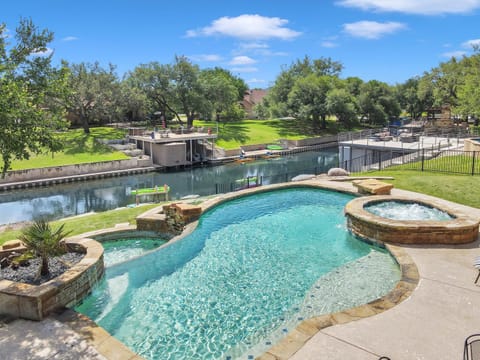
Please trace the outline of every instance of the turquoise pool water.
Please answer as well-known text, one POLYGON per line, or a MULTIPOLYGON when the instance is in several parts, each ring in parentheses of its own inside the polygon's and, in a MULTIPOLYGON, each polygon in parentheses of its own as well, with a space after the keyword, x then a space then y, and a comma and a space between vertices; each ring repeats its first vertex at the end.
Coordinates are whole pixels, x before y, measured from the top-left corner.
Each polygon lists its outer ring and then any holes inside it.
POLYGON ((104 263, 106 268, 139 256, 160 246, 166 242, 167 240, 132 236, 132 237, 123 238, 118 240, 113 240, 101 241, 104 248, 104 263))
POLYGON ((147 359, 249 359, 263 352, 305 318, 358 305, 380 297, 394 287, 399 278, 399 270, 394 261, 387 253, 358 240, 347 232, 342 208, 352 197, 344 194, 315 189, 302 188, 268 192, 233 200, 213 208, 203 215, 196 230, 181 240, 128 262, 124 262, 108 267, 105 279, 98 287, 76 310, 87 315, 132 349, 147 359))

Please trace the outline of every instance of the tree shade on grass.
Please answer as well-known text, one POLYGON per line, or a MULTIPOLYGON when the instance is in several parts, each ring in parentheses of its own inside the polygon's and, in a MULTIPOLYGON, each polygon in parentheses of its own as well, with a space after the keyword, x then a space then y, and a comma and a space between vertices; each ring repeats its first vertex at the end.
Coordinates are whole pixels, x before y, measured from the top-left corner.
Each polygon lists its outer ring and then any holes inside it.
POLYGON ((32 155, 29 160, 14 161, 12 164, 12 170, 18 170, 56 166, 60 166, 87 163, 128 159, 128 156, 105 145, 97 141, 100 139, 123 139, 126 133, 125 130, 106 127, 99 127, 97 128, 91 128, 90 134, 85 134, 82 129, 76 129, 58 133, 56 135, 64 145, 64 149, 52 155, 47 153, 36 155, 32 155))
MULTIPOLYGON (((279 139, 297 140, 312 137, 330 135, 342 130, 338 126, 337 122, 331 120, 327 121, 327 129, 318 131, 312 128, 311 122, 294 119, 277 119, 273 120, 245 120, 237 122, 218 122, 219 131, 219 135, 215 143, 218 146, 227 149, 238 149, 241 145, 256 144, 272 144, 277 143, 279 139)), ((196 120, 193 126, 198 127, 210 128, 215 131, 217 124, 216 122, 201 121, 196 120)))

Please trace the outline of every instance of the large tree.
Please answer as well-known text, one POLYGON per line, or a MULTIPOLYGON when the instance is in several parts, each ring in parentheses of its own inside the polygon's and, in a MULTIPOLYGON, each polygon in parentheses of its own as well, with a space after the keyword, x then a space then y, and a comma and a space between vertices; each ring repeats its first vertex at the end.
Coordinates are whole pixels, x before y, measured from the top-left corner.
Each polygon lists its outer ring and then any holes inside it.
POLYGON ((71 94, 67 103, 67 107, 70 113, 78 118, 83 127, 85 133, 89 133, 90 125, 96 123, 103 123, 121 120, 122 107, 120 103, 121 95, 121 88, 113 65, 109 65, 108 69, 104 69, 98 62, 92 64, 88 63, 72 64, 68 65, 71 71, 70 82, 71 94))
POLYGON ((294 115, 295 110, 288 106, 290 94, 298 80, 311 76, 322 77, 320 76, 334 77, 338 77, 343 67, 341 63, 334 61, 329 58, 322 58, 311 60, 307 55, 303 59, 295 61, 288 67, 284 67, 278 76, 265 101, 265 104, 268 104, 269 110, 272 116, 276 117, 289 116, 294 115))
POLYGON ((297 118, 311 120, 314 131, 318 130, 321 124, 322 129, 326 129, 326 118, 328 114, 327 95, 332 87, 332 80, 330 76, 319 76, 315 74, 311 74, 297 80, 289 94, 288 101, 289 107, 297 118))
POLYGON ((208 111, 208 102, 203 92, 202 84, 200 80, 200 68, 184 56, 176 56, 172 69, 172 83, 174 100, 177 106, 187 117, 187 127, 192 127, 195 115, 208 111))
POLYGON ((400 106, 391 87, 387 84, 376 80, 372 80, 363 84, 361 88, 361 92, 358 99, 360 110, 362 114, 371 124, 378 125, 387 125, 390 117, 397 117, 401 111, 400 106))
POLYGON ((206 101, 204 105, 204 118, 210 118, 215 112, 215 117, 224 121, 231 120, 239 120, 244 118, 244 111, 239 106, 239 102, 243 97, 245 92, 248 88, 244 81, 234 76, 226 70, 219 68, 202 70, 199 77, 203 95, 206 101))
POLYGON ((151 63, 139 65, 131 72, 127 76, 124 82, 130 87, 138 90, 142 92, 150 102, 151 106, 150 110, 152 113, 157 112, 161 112, 165 121, 166 121, 171 117, 175 117, 180 120, 178 113, 174 105, 174 100, 173 85, 171 81, 173 74, 171 64, 164 65, 157 62, 151 62, 151 63))
POLYGON ((29 19, 21 19, 15 33, 12 43, 7 42, 9 38, 6 33, 6 24, 0 25, 0 153, 2 160, 2 177, 4 177, 14 159, 28 159, 32 153, 36 154, 46 151, 56 152, 63 146, 55 135, 56 131, 65 128, 67 123, 64 119, 64 109, 62 105, 67 93, 67 82, 68 70, 64 68, 54 68, 51 64, 52 55, 47 46, 53 39, 53 34, 46 29, 41 30, 29 19))

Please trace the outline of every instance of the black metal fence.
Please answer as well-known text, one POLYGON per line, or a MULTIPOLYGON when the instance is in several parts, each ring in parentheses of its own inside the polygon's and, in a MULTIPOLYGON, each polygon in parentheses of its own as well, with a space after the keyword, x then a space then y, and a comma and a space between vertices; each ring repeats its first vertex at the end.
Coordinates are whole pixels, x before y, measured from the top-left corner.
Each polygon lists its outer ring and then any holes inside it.
POLYGON ((474 175, 480 175, 480 151, 444 150, 433 148, 431 149, 424 149, 410 153, 397 153, 393 152, 389 153, 372 153, 347 161, 343 161, 339 166, 351 172, 364 172, 372 170, 383 170, 396 165, 398 169, 409 170, 474 175))
POLYGON ((311 168, 307 168, 291 172, 287 172, 267 175, 263 175, 251 176, 241 179, 236 180, 235 182, 223 183, 215 183, 215 194, 225 193, 229 192, 234 191, 256 187, 263 185, 273 184, 287 182, 292 181, 292 179, 300 175, 318 175, 322 172, 323 168, 321 167, 315 167, 311 168))

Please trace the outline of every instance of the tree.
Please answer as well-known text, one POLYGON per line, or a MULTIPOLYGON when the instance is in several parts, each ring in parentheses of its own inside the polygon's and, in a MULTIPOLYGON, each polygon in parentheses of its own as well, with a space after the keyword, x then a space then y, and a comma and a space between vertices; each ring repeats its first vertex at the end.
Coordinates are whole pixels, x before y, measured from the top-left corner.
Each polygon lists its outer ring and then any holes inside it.
POLYGON ((239 100, 243 99, 243 95, 247 88, 246 84, 240 79, 236 78, 227 71, 219 68, 215 68, 200 71, 199 79, 201 86, 203 96, 206 101, 204 104, 204 117, 210 119, 213 112, 219 117, 224 120, 238 120, 243 119, 245 114, 239 106, 239 100), (241 97, 239 92, 242 92, 241 97))
POLYGON ((172 67, 172 84, 174 101, 180 110, 187 115, 187 128, 192 127, 194 118, 197 113, 203 113, 208 111, 208 103, 203 93, 202 85, 200 79, 200 70, 198 66, 193 64, 184 56, 176 56, 175 61, 172 67))
POLYGON ((31 251, 41 258, 41 262, 40 275, 45 276, 50 274, 49 265, 49 260, 51 257, 65 253, 65 247, 60 241, 70 233, 64 231, 64 223, 58 229, 53 229, 47 221, 43 220, 38 220, 24 230, 19 238, 25 245, 31 251))
POLYGON ((396 99, 392 89, 385 83, 376 80, 372 80, 363 84, 361 88, 361 92, 358 100, 361 113, 366 117, 371 124, 384 126, 387 124, 390 117, 396 117, 400 114, 401 110, 397 100, 396 99))
POLYGON ((299 79, 295 83, 288 97, 288 104, 290 108, 298 118, 307 119, 312 120, 313 129, 318 130, 320 126, 320 118, 322 121, 321 126, 322 130, 326 128, 326 116, 328 115, 327 98, 327 94, 331 88, 331 77, 327 76, 319 76, 315 74, 311 74, 307 76, 299 79))
POLYGON ((313 75, 317 76, 338 77, 343 67, 341 63, 333 61, 329 58, 321 58, 312 61, 307 55, 302 60, 298 60, 290 65, 289 67, 283 68, 281 72, 276 79, 274 85, 269 92, 266 103, 269 107, 272 116, 278 117, 294 115, 291 108, 287 106, 290 94, 297 80, 313 75))
POLYGON ((455 110, 459 113, 465 116, 473 116, 478 119, 480 116, 480 55, 478 52, 473 55, 462 60, 460 64, 462 68, 463 79, 457 89, 457 105, 455 110))
POLYGON ((92 64, 86 63, 74 64, 68 65, 71 73, 69 85, 72 90, 66 105, 70 113, 78 118, 81 123, 86 134, 90 132, 90 125, 94 123, 103 123, 121 120, 121 105, 119 101, 121 97, 121 89, 114 67, 111 63, 108 69, 102 68, 97 62, 92 64))
POLYGON ((62 145, 55 135, 55 131, 63 129, 67 126, 64 109, 61 105, 67 94, 67 85, 68 70, 62 67, 57 69, 51 66, 52 54, 48 54, 47 46, 53 39, 53 33, 45 29, 40 31, 29 19, 21 19, 15 33, 13 46, 7 43, 6 24, 0 24, 0 153, 2 160, 1 174, 3 179, 14 159, 27 159, 33 154, 38 154, 47 151, 55 152, 61 149, 62 145))
POLYGON ((169 113, 180 121, 180 118, 176 109, 175 110, 174 90, 172 82, 173 74, 171 65, 163 65, 157 62, 151 62, 151 63, 141 65, 135 68, 133 72, 130 72, 124 82, 128 86, 138 90, 144 94, 150 103, 152 113, 156 111, 160 111, 164 117, 167 126, 168 117, 167 114, 169 113))
POLYGON ((426 98, 422 94, 419 89, 420 85, 420 77, 415 77, 410 79, 409 79, 403 84, 397 86, 398 100, 400 105, 413 119, 417 119, 421 116, 422 112, 426 111, 429 106, 425 105, 427 104, 426 98))
POLYGON ((356 105, 354 97, 344 88, 337 87, 330 90, 327 94, 326 102, 327 110, 330 114, 335 115, 338 121, 343 124, 346 128, 350 128, 356 121, 356 105))

